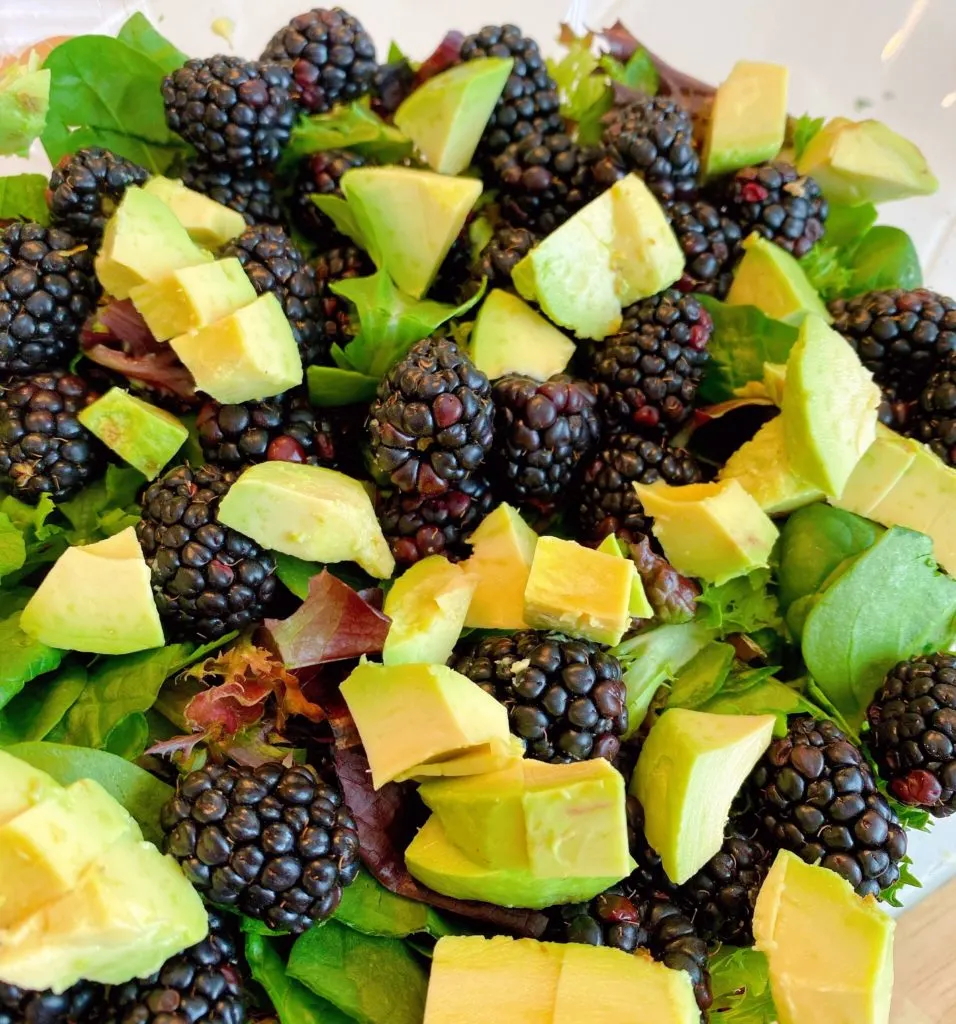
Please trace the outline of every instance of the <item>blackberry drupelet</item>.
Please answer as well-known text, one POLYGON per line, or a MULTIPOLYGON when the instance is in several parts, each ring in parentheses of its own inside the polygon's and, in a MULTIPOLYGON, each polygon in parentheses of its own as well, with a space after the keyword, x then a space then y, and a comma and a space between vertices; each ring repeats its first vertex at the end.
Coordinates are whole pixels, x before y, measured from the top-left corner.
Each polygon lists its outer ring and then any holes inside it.
POLYGON ((912 435, 927 445, 949 466, 956 466, 956 368, 933 373, 920 395, 918 407, 913 411, 910 431, 912 435))
POLYGON ((374 42, 359 20, 340 7, 331 9, 317 8, 297 16, 275 34, 262 54, 262 61, 279 61, 291 67, 298 98, 306 109, 314 113, 326 112, 337 104, 351 102, 369 93, 374 86, 378 69, 374 42))
POLYGON ((564 640, 531 629, 511 636, 490 636, 474 645, 462 647, 450 660, 451 666, 471 679, 508 709, 511 732, 525 742, 526 756, 552 763, 568 763, 600 757, 612 760, 617 756, 628 722, 626 694, 621 663, 602 646, 590 642, 564 640))
POLYGON ((149 179, 149 172, 137 164, 108 150, 97 147, 86 147, 63 157, 52 171, 47 192, 47 200, 53 225, 68 231, 76 238, 84 241, 99 242, 107 222, 129 186, 142 185, 149 179))
POLYGON ((348 244, 338 231, 331 219, 316 206, 311 197, 316 194, 343 197, 340 185, 342 176, 348 171, 365 165, 366 161, 357 154, 344 150, 328 150, 312 154, 302 160, 296 181, 292 209, 296 226, 311 239, 325 247, 339 243, 348 244))
POLYGON ((674 202, 666 206, 665 210, 685 257, 685 269, 682 278, 675 286, 679 291, 709 294, 721 299, 725 298, 730 288, 734 263, 739 255, 743 234, 740 225, 729 217, 721 214, 717 208, 704 200, 674 202))
POLYGON ((603 144, 627 171, 638 173, 659 200, 667 202, 692 198, 697 189, 700 163, 693 139, 693 127, 689 113, 672 98, 659 97, 641 97, 623 106, 614 108, 605 119, 603 144))
POLYGON ((213 640, 233 630, 241 630, 261 620, 276 590, 275 559, 248 537, 217 522, 218 505, 237 475, 208 464, 194 470, 187 465, 174 468, 148 486, 142 498, 142 518, 135 530, 150 570, 155 601, 168 636, 192 640, 213 640))
POLYGON ((651 530, 653 521, 647 516, 634 488, 635 483, 649 484, 662 480, 675 487, 698 482, 702 479, 698 463, 689 452, 656 443, 636 434, 626 433, 612 436, 600 451, 582 465, 578 499, 575 510, 579 538, 591 542, 600 541, 612 533, 628 541, 638 541, 651 530))
POLYGON ((526 376, 512 374, 495 381, 492 393, 495 406, 495 432, 497 441, 490 458, 490 469, 499 485, 504 500, 550 506, 570 485, 575 469, 582 457, 599 443, 600 425, 594 409, 596 398, 589 385, 560 373, 542 384, 526 376))
POLYGON ((494 410, 488 378, 474 366, 467 354, 448 338, 433 337, 417 342, 403 359, 396 363, 381 382, 369 412, 369 469, 380 484, 425 497, 439 495, 458 485, 482 465, 492 445, 494 410))
POLYGON ((138 978, 111 989, 104 1024, 245 1024, 247 1016, 238 956, 237 937, 226 916, 211 910, 209 914, 209 933, 204 940, 168 960, 158 972, 149 978, 138 978))
POLYGON ((938 817, 946 817, 956 811, 956 657, 946 652, 915 657, 900 663, 888 673, 870 705, 867 714, 870 730, 865 739, 893 796, 905 803, 924 806, 938 817))
POLYGON ((655 437, 668 436, 689 418, 707 357, 706 350, 714 325, 709 314, 694 297, 669 288, 655 296, 640 301, 624 310, 621 332, 589 346, 587 354, 591 369, 584 375, 597 386, 599 412, 609 430, 636 430, 655 437))
POLYGON ((428 297, 437 301, 457 306, 466 301, 478 290, 474 283, 472 242, 470 235, 470 223, 466 223, 456 238, 442 263, 428 292, 428 297))
POLYGON ((94 309, 100 290, 94 272, 94 251, 60 228, 45 228, 38 224, 14 222, 0 232, 0 373, 26 374, 66 366, 75 354, 81 328, 94 309))
POLYGON ((307 263, 305 257, 280 225, 252 225, 222 248, 220 257, 237 257, 259 296, 270 291, 276 295, 291 326, 304 363, 308 365, 327 358, 328 346, 322 330, 322 314, 319 286, 314 269, 307 263))
POLYGON ((747 796, 770 847, 789 849, 811 863, 818 863, 844 877, 860 895, 877 895, 898 881, 907 846, 905 833, 884 797, 878 792, 873 774, 861 751, 831 721, 816 721, 809 715, 791 716, 787 736, 774 740, 754 770, 747 785, 747 796))
POLYGON ((275 193, 273 181, 269 173, 253 169, 244 173, 235 173, 230 168, 216 165, 208 161, 198 160, 186 165, 183 174, 183 181, 188 187, 241 214, 249 225, 262 224, 281 224, 282 212, 275 193))
POLYGON ((95 399, 82 379, 60 370, 49 373, 12 379, 0 386, 0 484, 19 500, 35 505, 47 493, 55 502, 70 499, 99 474, 104 465, 106 452, 101 442, 85 429, 76 415, 95 399))
POLYGON ((213 164, 227 166, 235 172, 274 166, 287 142, 298 111, 293 95, 294 84, 291 72, 280 64, 250 62, 236 56, 217 55, 206 59, 191 59, 163 80, 162 91, 168 126, 196 148, 200 155, 213 164))
POLYGON ((474 272, 477 281, 487 277, 489 291, 495 288, 511 289, 514 268, 531 250, 537 243, 538 239, 526 228, 502 223, 496 230, 491 240, 481 252, 474 272))
POLYGON ((353 245, 347 244, 320 254, 312 263, 320 293, 319 301, 321 325, 327 350, 336 344, 343 348, 354 336, 352 307, 348 301, 331 290, 331 285, 339 281, 372 275, 376 270, 371 259, 364 251, 353 245))
POLYGON ((354 821, 338 786, 321 779, 310 766, 285 767, 275 761, 257 767, 208 765, 180 779, 175 796, 163 807, 161 823, 166 836, 166 849, 179 862, 190 881, 211 903, 238 908, 242 913, 265 922, 271 928, 299 934, 316 922, 327 919, 339 906, 343 888, 351 884, 359 870, 359 840, 354 821))
POLYGON ((39 992, 23 989, 0 981, 0 1024, 99 1024, 103 1010, 105 989, 99 984, 81 981, 61 994, 55 994, 50 990, 39 992))

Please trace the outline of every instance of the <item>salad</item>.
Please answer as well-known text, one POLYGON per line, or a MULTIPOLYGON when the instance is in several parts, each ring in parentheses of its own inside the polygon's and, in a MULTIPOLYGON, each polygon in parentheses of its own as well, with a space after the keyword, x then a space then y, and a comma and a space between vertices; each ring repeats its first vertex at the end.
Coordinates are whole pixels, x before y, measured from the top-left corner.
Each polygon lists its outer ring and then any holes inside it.
POLYGON ((956 302, 928 288, 907 233, 877 222, 877 204, 935 191, 937 183, 918 148, 880 121, 791 115, 786 67, 743 60, 715 87, 659 61, 621 24, 579 39, 564 28, 554 59, 512 24, 449 34, 426 60, 381 48, 351 13, 319 7, 280 27, 259 56, 188 57, 137 13, 113 37, 75 36, 0 71, 0 153, 22 154, 39 139, 53 172, 0 178, 0 1024, 422 1024, 695 1024, 880 1024, 890 1017, 894 920, 887 912, 914 877, 906 835, 956 811, 956 543, 948 515, 956 493, 956 302))

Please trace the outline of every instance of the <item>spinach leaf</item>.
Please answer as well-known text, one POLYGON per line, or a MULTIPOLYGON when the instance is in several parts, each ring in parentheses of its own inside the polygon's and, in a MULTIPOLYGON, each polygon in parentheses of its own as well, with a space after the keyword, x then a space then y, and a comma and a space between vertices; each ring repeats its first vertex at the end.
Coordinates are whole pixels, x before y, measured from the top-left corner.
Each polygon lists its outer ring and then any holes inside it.
POLYGON ((19 219, 34 221, 43 225, 49 225, 49 210, 44 196, 48 181, 42 174, 24 174, 0 177, 0 220, 19 219))
POLYGON ((730 644, 715 642, 708 645, 691 659, 682 669, 673 684, 668 699, 667 706, 696 710, 720 692, 731 671, 735 655, 734 649, 730 644))
POLYGON ((916 248, 908 234, 900 228, 879 225, 867 232, 854 251, 850 265, 850 280, 846 295, 855 295, 876 290, 899 288, 909 290, 921 287, 923 282, 921 266, 916 248))
POLYGON ((26 561, 26 542, 22 532, 16 526, 6 513, 0 511, 0 580, 23 567, 26 561))
POLYGON ((256 934, 247 934, 245 941, 245 954, 252 976, 264 989, 279 1018, 280 1024, 352 1024, 353 1018, 349 1017, 290 977, 273 941, 266 937, 256 934))
POLYGON ((60 504, 59 509, 66 517, 73 528, 69 538, 72 544, 89 544, 106 538, 138 522, 140 515, 137 497, 146 480, 139 471, 127 466, 109 465, 104 477, 85 488, 74 498, 60 504))
POLYGON ((0 560, 5 560, 5 567, 1 571, 4 589, 12 587, 43 565, 53 562, 67 546, 67 540, 63 528, 47 520, 54 514, 56 507, 48 495, 44 495, 36 506, 28 505, 9 495, 0 500, 0 511, 4 524, 8 522, 20 535, 25 551, 24 561, 14 569, 13 564, 19 557, 19 546, 6 526, 0 526, 0 546, 6 553, 0 560))
POLYGON ((358 403, 369 404, 375 396, 379 381, 377 377, 338 367, 311 366, 306 370, 310 399, 318 407, 339 407, 358 403))
POLYGON ((141 12, 136 12, 124 23, 117 34, 117 39, 148 57, 167 74, 180 67, 188 60, 188 56, 177 48, 157 31, 141 12))
POLYGON ((304 601, 309 596, 309 584, 312 578, 322 572, 324 566, 318 563, 314 563, 278 552, 272 552, 276 562, 276 573, 282 583, 297 597, 304 601))
POLYGON ((35 680, 10 702, 0 714, 0 744, 41 740, 47 737, 63 718, 85 687, 87 680, 86 670, 81 665, 73 663, 65 666, 57 674, 35 680))
POLYGON ((366 935, 401 938, 420 932, 429 932, 435 923, 444 928, 441 917, 425 904, 393 893, 386 889, 363 869, 352 884, 343 891, 342 901, 335 915, 336 921, 366 935))
POLYGON ((835 203, 830 205, 826 226, 824 244, 842 250, 850 250, 863 239, 876 222, 878 215, 876 207, 869 203, 856 206, 850 206, 835 203))
POLYGON ((24 688, 33 679, 57 668, 62 660, 65 652, 51 647, 27 635, 20 627, 20 615, 26 600, 21 598, 15 602, 20 606, 0 622, 0 709, 5 708, 24 688))

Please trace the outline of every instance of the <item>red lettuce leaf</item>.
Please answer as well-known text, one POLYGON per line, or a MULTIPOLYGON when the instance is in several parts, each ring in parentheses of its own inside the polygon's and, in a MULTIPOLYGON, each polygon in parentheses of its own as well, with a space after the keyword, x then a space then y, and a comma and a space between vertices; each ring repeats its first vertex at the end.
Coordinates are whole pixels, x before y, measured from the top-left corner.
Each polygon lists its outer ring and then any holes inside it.
POLYGON ((461 46, 464 39, 464 34, 456 30, 450 30, 446 35, 433 53, 422 62, 416 73, 414 83, 416 87, 461 62, 461 46))

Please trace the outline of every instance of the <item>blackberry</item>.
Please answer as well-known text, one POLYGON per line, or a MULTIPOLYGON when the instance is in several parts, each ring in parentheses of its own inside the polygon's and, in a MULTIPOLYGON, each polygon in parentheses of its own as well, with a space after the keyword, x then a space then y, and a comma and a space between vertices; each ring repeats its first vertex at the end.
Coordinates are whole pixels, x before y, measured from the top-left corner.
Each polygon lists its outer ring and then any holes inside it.
POLYGON ((695 292, 713 295, 720 299, 725 298, 732 282, 733 265, 740 253, 743 233, 739 224, 704 200, 674 202, 668 205, 665 210, 685 257, 685 269, 682 277, 675 287, 684 292, 695 292))
POLYGON ((142 498, 142 518, 135 530, 150 570, 154 598, 169 636, 191 640, 210 640, 260 621, 276 589, 275 558, 243 534, 217 523, 218 505, 237 475, 207 464, 194 470, 187 465, 176 467, 148 486, 142 498))
POLYGON ((322 331, 322 314, 319 287, 315 272, 299 249, 280 225, 257 225, 248 227, 241 235, 227 243, 220 252, 221 257, 235 257, 239 260, 258 295, 271 292, 276 295, 291 326, 304 363, 308 365, 327 358, 328 346, 322 331))
POLYGON ((496 288, 512 289, 512 276, 514 268, 531 250, 537 243, 538 239, 526 228, 503 224, 496 229, 492 238, 482 251, 474 272, 477 279, 488 278, 488 291, 496 288))
POLYGON ((69 231, 75 238, 96 243, 102 237, 107 221, 129 187, 142 185, 149 179, 149 172, 137 164, 108 150, 97 147, 86 147, 63 157, 52 171, 47 192, 47 200, 53 225, 69 231))
POLYGON ((325 246, 345 241, 339 233, 331 219, 316 206, 311 197, 316 194, 343 197, 340 185, 342 176, 349 170, 366 165, 366 161, 357 154, 344 150, 329 150, 311 154, 302 161, 296 182, 293 203, 293 211, 296 226, 312 240, 325 246))
POLYGON ((190 881, 211 903, 237 908, 248 916, 264 921, 271 928, 298 934, 330 916, 339 905, 343 889, 355 879, 359 869, 359 840, 354 821, 338 786, 321 779, 309 765, 286 767, 274 761, 255 767, 210 764, 179 779, 175 796, 164 806, 161 817, 168 852, 179 862, 190 881))
POLYGON ((946 369, 932 375, 920 395, 918 410, 914 410, 914 422, 911 426, 911 434, 927 445, 949 466, 956 466, 956 369, 946 369))
POLYGON ((144 979, 138 978, 111 989, 104 1024, 245 1024, 247 1016, 238 957, 237 936, 228 925, 226 916, 211 910, 209 914, 209 932, 204 940, 168 960, 156 974, 144 979))
POLYGON ((23 989, 0 981, 0 1024, 99 1024, 104 1002, 104 990, 102 986, 87 982, 79 982, 61 994, 55 994, 50 990, 39 992, 23 989))
POLYGON ((428 293, 430 299, 456 306, 462 304, 477 291, 473 271, 473 256, 470 232, 470 223, 466 223, 453 242, 438 271, 428 293))
POLYGON ((740 169, 723 187, 720 196, 722 211, 739 223, 745 235, 755 231, 798 257, 806 255, 823 236, 829 207, 817 182, 812 177, 800 175, 795 167, 781 160, 740 169))
POLYGON ((702 479, 699 465, 689 452, 656 443, 636 434, 626 433, 612 436, 601 450, 583 464, 580 476, 579 494, 575 509, 579 536, 583 540, 597 543, 612 533, 635 543, 651 532, 653 520, 647 516, 634 488, 635 483, 649 484, 662 480, 675 487, 698 482, 702 479))
POLYGON ((81 425, 77 414, 95 399, 82 379, 60 370, 12 380, 0 385, 0 482, 15 498, 35 505, 45 493, 56 502, 71 498, 100 473, 105 461, 105 450, 100 442, 81 425))
POLYGON ((582 457, 598 444, 600 436, 599 421, 594 411, 595 397, 593 390, 585 383, 563 374, 555 375, 542 384, 529 377, 514 374, 503 377, 494 383, 492 395, 495 405, 495 429, 497 441, 491 456, 490 466, 501 486, 503 499, 550 506, 570 485, 575 468, 582 457))
POLYGON ((604 648, 591 642, 562 640, 542 632, 526 630, 511 636, 490 636, 453 654, 450 665, 480 686, 508 709, 511 732, 525 742, 526 756, 552 763, 567 763, 602 757, 612 760, 617 756, 629 720, 621 662, 604 648))
POLYGON ((494 411, 488 379, 452 340, 434 336, 416 343, 404 358, 394 365, 379 385, 377 396, 371 405, 369 423, 369 468, 378 482, 406 493, 415 492, 426 498, 441 494, 457 485, 481 465, 492 445, 494 411))
POLYGON ((956 811, 956 658, 948 652, 914 657, 895 666, 887 675, 866 712, 870 730, 866 735, 866 741, 892 794, 903 803, 925 806, 937 817, 946 817, 956 811))
POLYGON ((830 721, 815 721, 809 714, 790 717, 787 736, 774 740, 751 775, 746 792, 770 846, 789 849, 810 863, 818 863, 844 877, 860 895, 878 895, 899 880, 901 863, 907 848, 906 836, 890 806, 877 789, 873 774, 861 751, 830 721))
POLYGON ((359 20, 341 8, 317 8, 297 16, 273 36, 262 55, 262 60, 282 62, 291 67, 299 101, 311 112, 326 112, 338 103, 348 103, 369 93, 373 87, 378 69, 374 42, 359 20))
POLYGON ((81 327, 94 310, 100 290, 94 274, 93 250, 60 228, 45 228, 38 224, 14 222, 0 232, 0 373, 29 373, 65 366, 76 353, 81 327))
POLYGON ((329 350, 336 344, 343 348, 354 336, 351 305, 347 300, 333 292, 330 286, 339 281, 368 276, 375 272, 375 267, 371 259, 364 251, 353 245, 347 244, 320 254, 312 263, 320 293, 320 314, 326 345, 329 350))
POLYGON ((441 495, 426 498, 417 493, 407 494, 397 491, 378 494, 377 514, 384 535, 399 566, 409 566, 426 557, 438 554, 456 562, 467 557, 470 552, 466 540, 497 503, 489 485, 481 476, 471 475, 441 495))
POLYGON ((276 195, 272 178, 268 172, 252 170, 239 174, 228 168, 203 160, 196 160, 186 165, 183 174, 183 181, 188 187, 241 214, 249 225, 262 224, 281 224, 282 212, 276 195))
POLYGON ((693 128, 690 114, 673 99, 660 96, 654 97, 642 96, 625 105, 614 109, 606 117, 602 139, 604 145, 627 171, 638 173, 657 197, 664 202, 692 198, 697 189, 700 163, 693 139, 693 128))
POLYGON ((538 45, 533 39, 523 36, 520 29, 513 25, 485 26, 479 33, 466 36, 461 44, 460 55, 463 61, 492 57, 513 58, 514 67, 485 130, 476 158, 479 163, 488 164, 492 158, 512 144, 535 132, 545 134, 562 130, 564 123, 559 110, 560 104, 557 84, 551 77, 538 45))
POLYGON ((229 166, 233 171, 246 171, 254 167, 271 168, 277 163, 282 149, 288 141, 298 108, 292 97, 294 82, 289 70, 279 64, 250 62, 236 56, 217 55, 206 59, 191 59, 164 79, 162 89, 167 124, 212 164, 229 166))
POLYGON ((657 437, 670 434, 689 418, 707 357, 706 350, 714 325, 709 314, 694 297, 669 289, 625 309, 620 332, 590 346, 587 353, 591 371, 585 375, 597 386, 599 411, 610 430, 636 430, 657 437))

